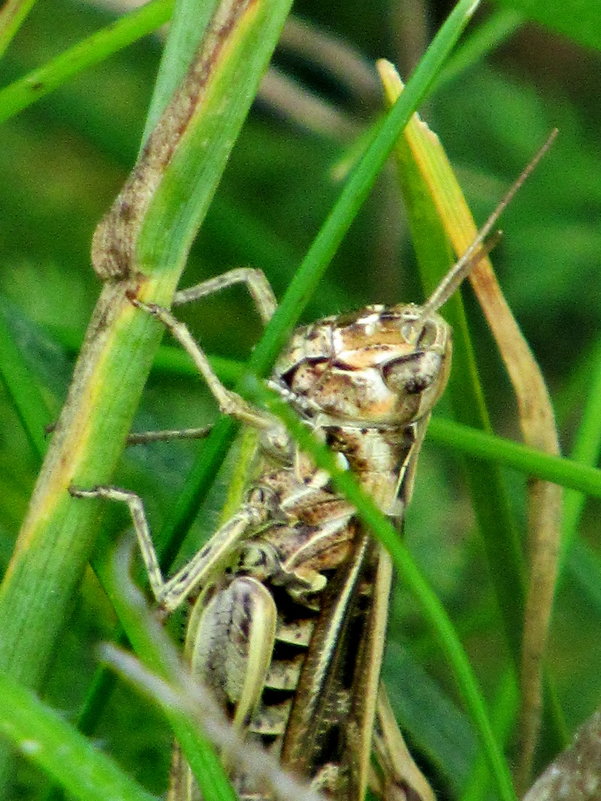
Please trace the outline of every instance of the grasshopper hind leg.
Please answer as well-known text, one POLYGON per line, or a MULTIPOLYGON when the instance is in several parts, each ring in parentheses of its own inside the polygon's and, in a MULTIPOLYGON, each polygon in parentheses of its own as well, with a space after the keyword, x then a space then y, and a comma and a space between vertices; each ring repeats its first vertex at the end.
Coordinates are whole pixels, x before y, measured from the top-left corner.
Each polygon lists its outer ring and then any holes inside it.
POLYGON ((379 687, 373 745, 376 761, 380 772, 378 776, 373 773, 370 783, 370 788, 381 801, 437 801, 432 788, 413 759, 406 745, 402 734, 394 717, 385 687, 381 682, 379 687))
MULTIPOLYGON (((199 597, 192 611, 187 633, 185 651, 193 673, 211 691, 238 734, 245 736, 251 721, 259 709, 272 658, 276 636, 277 612, 273 597, 263 584, 250 576, 238 575, 211 587, 199 597)), ((173 757, 169 801, 196 800, 200 795, 188 767, 176 746, 173 757), (188 795, 180 795, 184 787, 188 795), (179 796, 174 788, 179 788, 179 796)), ((224 751, 223 758, 225 766, 231 768, 239 791, 247 781, 224 751)))
POLYGON ((271 662, 275 639, 277 612, 272 596, 262 583, 249 576, 237 576, 207 597, 204 593, 195 605, 188 629, 186 652, 193 672, 205 684, 212 688, 216 697, 231 714, 234 727, 240 731, 244 730, 259 704, 271 662))

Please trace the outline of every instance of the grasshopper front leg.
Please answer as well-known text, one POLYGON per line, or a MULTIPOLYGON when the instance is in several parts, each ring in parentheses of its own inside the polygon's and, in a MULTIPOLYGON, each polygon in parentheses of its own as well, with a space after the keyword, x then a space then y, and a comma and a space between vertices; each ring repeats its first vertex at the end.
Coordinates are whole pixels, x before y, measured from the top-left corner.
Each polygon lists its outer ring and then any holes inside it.
MULTIPOLYGON (((263 429, 272 425, 272 421, 264 414, 250 407, 240 396, 224 387, 213 370, 206 355, 185 324, 179 320, 167 309, 152 303, 144 303, 134 296, 129 298, 135 306, 160 320, 191 358, 219 406, 220 411, 256 428, 263 429)), ((181 305, 198 300, 235 284, 244 284, 247 288, 262 322, 268 323, 277 307, 277 302, 268 280, 263 272, 249 267, 238 267, 227 272, 175 293, 173 305, 181 305)), ((182 438, 203 438, 209 430, 196 428, 182 431, 151 432, 133 435, 130 439, 130 444, 182 438)))
MULTIPOLYGON (((130 299, 135 306, 159 319, 189 355, 218 403, 222 412, 260 429, 268 428, 271 422, 267 416, 251 408, 241 397, 225 388, 214 372, 203 350, 193 337, 187 327, 166 308, 153 304, 143 303, 133 295, 130 299)), ((261 270, 250 268, 235 268, 225 273, 178 292, 174 296, 173 305, 181 305, 192 302, 239 283, 244 284, 247 288, 262 322, 268 323, 277 307, 277 300, 266 277, 261 270)), ((132 434, 128 439, 128 445, 187 438, 202 438, 210 434, 210 427, 179 430, 155 431, 132 434)))
POLYGON ((244 423, 259 429, 265 429, 273 426, 273 419, 267 415, 253 408, 236 393, 229 390, 222 384, 213 370, 205 353, 198 344, 185 324, 180 321, 166 308, 153 304, 147 304, 131 296, 131 301, 136 307, 160 320, 173 336, 190 356, 199 372, 205 380, 209 389, 216 400, 222 413, 235 418, 244 423))
POLYGON ((182 305, 199 299, 239 283, 245 284, 254 303, 256 309, 264 324, 268 323, 277 308, 277 301, 270 285, 264 273, 259 269, 244 267, 246 268, 235 268, 220 275, 183 290, 176 292, 173 301, 173 305, 182 305))

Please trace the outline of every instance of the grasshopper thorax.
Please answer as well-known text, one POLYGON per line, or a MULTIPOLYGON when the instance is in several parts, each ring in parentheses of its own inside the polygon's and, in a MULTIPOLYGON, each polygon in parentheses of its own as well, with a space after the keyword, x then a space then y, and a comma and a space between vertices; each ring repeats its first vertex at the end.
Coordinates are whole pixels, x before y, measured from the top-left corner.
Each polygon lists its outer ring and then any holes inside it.
POLYGON ((274 382, 303 416, 313 421, 318 427, 335 425, 383 428, 405 426, 428 414, 444 390, 449 373, 451 350, 451 330, 444 320, 434 312, 423 315, 421 306, 411 304, 387 307, 376 304, 350 314, 328 317, 296 330, 289 345, 277 362, 274 373, 274 382))

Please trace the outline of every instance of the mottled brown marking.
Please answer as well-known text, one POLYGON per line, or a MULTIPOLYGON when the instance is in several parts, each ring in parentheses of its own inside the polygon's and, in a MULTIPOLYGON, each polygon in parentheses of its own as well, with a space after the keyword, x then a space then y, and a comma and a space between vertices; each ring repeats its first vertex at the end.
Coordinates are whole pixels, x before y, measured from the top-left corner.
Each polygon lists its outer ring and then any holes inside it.
POLYGON ((136 242, 150 204, 164 176, 166 168, 206 94, 206 89, 232 30, 256 0, 230 0, 232 2, 219 4, 180 87, 174 93, 143 149, 139 159, 111 208, 96 228, 92 243, 92 266, 102 280, 122 280, 141 268, 134 261, 136 242))

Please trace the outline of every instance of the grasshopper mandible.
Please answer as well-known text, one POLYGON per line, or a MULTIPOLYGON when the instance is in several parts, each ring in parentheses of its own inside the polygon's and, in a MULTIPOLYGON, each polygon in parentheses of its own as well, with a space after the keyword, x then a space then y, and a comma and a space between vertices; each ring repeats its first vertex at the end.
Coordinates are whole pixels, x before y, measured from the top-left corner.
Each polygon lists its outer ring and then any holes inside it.
MULTIPOLYGON (((161 321, 192 358, 223 412, 260 430, 257 473, 240 508, 172 578, 163 579, 140 496, 117 487, 70 488, 77 497, 100 497, 128 504, 154 596, 163 612, 172 612, 190 598, 196 598, 188 623, 185 654, 192 671, 209 687, 237 730, 268 748, 283 767, 336 801, 363 801, 368 786, 384 801, 435 801, 430 786, 408 754, 380 681, 392 571, 389 557, 359 521, 351 504, 334 490, 327 472, 317 469, 274 416, 249 404, 221 384, 199 344, 169 310, 131 297, 132 304, 161 321), (372 753, 378 770, 371 769, 372 753)), ((491 245, 486 239, 504 207, 532 168, 532 163, 509 191, 471 245, 424 305, 369 306, 355 313, 328 317, 297 329, 275 366, 270 384, 295 410, 308 427, 336 453, 341 466, 353 472, 360 485, 399 526, 411 497, 418 455, 433 407, 445 389, 451 362, 451 329, 437 312, 491 245)), ((184 304, 241 281, 247 286, 263 321, 267 323, 277 306, 274 295, 262 271, 242 267, 176 294, 174 303, 184 304)), ((168 801, 190 801, 200 796, 183 758, 175 749, 168 801)), ((228 769, 241 800, 272 801, 274 791, 232 766, 228 769)))

